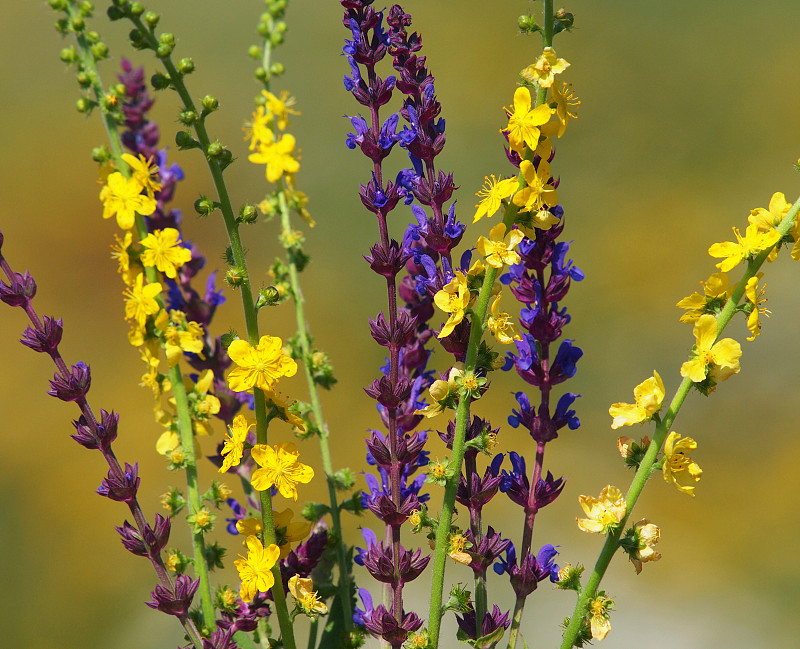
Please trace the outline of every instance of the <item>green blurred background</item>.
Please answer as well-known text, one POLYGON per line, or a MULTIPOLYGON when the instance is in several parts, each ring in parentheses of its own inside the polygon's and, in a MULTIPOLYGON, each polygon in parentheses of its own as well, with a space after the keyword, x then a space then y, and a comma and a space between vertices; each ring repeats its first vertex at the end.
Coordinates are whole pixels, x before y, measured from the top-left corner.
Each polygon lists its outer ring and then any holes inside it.
MULTIPOLYGON (((570 389, 579 393, 580 430, 565 433, 547 454, 546 468, 568 477, 565 493, 537 522, 535 544, 559 543, 562 561, 593 563, 601 541, 575 528, 579 493, 597 494, 608 481, 624 488, 631 477, 621 465, 607 411, 610 402, 632 400, 632 387, 658 369, 671 393, 692 339, 674 304, 714 270, 707 246, 731 238, 730 225, 745 226, 748 211, 781 190, 793 201, 799 184, 792 164, 800 155, 800 94, 796 37, 800 3, 784 0, 765 4, 575 0, 576 29, 556 40, 556 51, 572 64, 566 75, 583 102, 553 161, 575 261, 588 277, 570 291, 568 336, 586 351, 570 389)), ((661 525, 663 559, 637 575, 625 560, 615 561, 604 585, 618 603, 605 647, 792 647, 800 576, 796 548, 800 526, 789 497, 798 490, 796 405, 800 388, 796 339, 800 302, 793 278, 798 270, 786 257, 766 271, 772 316, 760 338, 749 344, 741 318, 729 330, 745 346, 741 372, 707 400, 692 393, 674 428, 698 440, 703 477, 693 500, 655 478, 635 512, 661 525)), ((2 251, 17 270, 30 269, 39 284, 36 308, 65 319, 63 353, 69 362, 87 361, 93 370, 92 404, 122 413, 118 457, 141 463, 141 500, 151 519, 161 493, 182 476, 167 473, 153 446, 160 429, 151 419, 151 393, 137 386, 142 369, 122 321, 121 285, 108 251, 116 225, 101 220, 96 168, 88 153, 105 139, 96 114, 87 120, 73 109, 78 93, 74 76, 58 59, 61 43, 45 3, 3 2, 5 37, 0 42, 0 226, 6 238, 2 251)), ((127 511, 92 494, 105 473, 101 459, 68 439, 75 410, 45 395, 51 364, 14 341, 26 326, 21 310, 0 311, 0 426, 5 446, 0 458, 0 626, 4 647, 145 649, 177 646, 181 635, 174 621, 142 605, 155 581, 146 562, 123 551, 115 531, 127 511)), ((292 2, 287 43, 277 52, 288 73, 273 86, 291 90, 302 113, 291 125, 303 154, 298 186, 309 194, 317 229, 304 228, 313 262, 303 278, 309 317, 318 345, 331 354, 340 382, 324 404, 333 434, 334 464, 361 469, 361 438, 379 420, 363 391, 383 357, 367 332, 366 318, 384 308, 381 284, 360 259, 376 236, 376 225, 357 200, 357 183, 369 179, 366 158, 343 147, 348 115, 359 110, 340 82, 348 67, 339 54, 344 36, 338 2, 292 2)), ((534 59, 538 40, 516 34, 516 17, 530 6, 525 1, 408 1, 447 119, 448 144, 437 165, 455 173, 461 218, 468 221, 484 174, 508 173, 498 129, 503 125, 502 105, 510 105, 517 72, 534 59)), ((236 203, 258 202, 266 190, 262 170, 247 163, 241 129, 258 90, 247 55, 262 3, 173 0, 151 8, 163 12, 161 28, 178 36, 177 56, 193 56, 198 70, 188 81, 195 97, 215 93, 223 109, 209 120, 210 130, 240 158, 227 175, 236 203)), ((186 216, 184 233, 207 253, 210 269, 219 268, 226 235, 218 219, 194 219, 191 204, 200 192, 211 192, 208 174, 196 152, 177 153, 170 154, 187 172, 176 199, 186 216)), ((574 598, 544 586, 529 602, 523 630, 532 646, 557 646, 560 620, 571 612, 574 598)), ((101 10, 93 25, 110 45, 113 59, 101 69, 108 83, 124 54, 154 73, 155 59, 129 50, 124 23, 109 24, 101 10)), ((255 283, 266 282, 265 269, 278 251, 275 223, 244 230, 255 283)), ((516 384, 501 376, 476 411, 503 425, 516 384)), ((172 143, 178 110, 174 95, 162 93, 154 111, 165 144, 172 143)), ((262 331, 286 337, 292 333, 290 309, 262 313, 262 331)), ((519 540, 520 511, 503 505, 495 511, 495 526, 519 540)), ((218 332, 242 325, 238 296, 232 295, 215 322, 218 332)), ((503 426, 502 450, 525 448, 527 441, 503 426)), ((428 602, 423 580, 412 586, 409 601, 428 602)), ((412 215, 399 209, 392 218, 396 237, 412 215)), ((498 580, 494 593, 509 608, 509 587, 498 580)), ((235 584, 232 556, 219 581, 235 584)), ((185 529, 175 526, 172 541, 186 546, 185 529)), ((285 388, 301 397, 302 381, 293 378, 285 388)), ((300 498, 321 496, 319 479, 300 498)), ((450 567, 452 578, 468 581, 467 571, 450 567)), ((434 457, 444 453, 437 439, 431 445, 434 457)))

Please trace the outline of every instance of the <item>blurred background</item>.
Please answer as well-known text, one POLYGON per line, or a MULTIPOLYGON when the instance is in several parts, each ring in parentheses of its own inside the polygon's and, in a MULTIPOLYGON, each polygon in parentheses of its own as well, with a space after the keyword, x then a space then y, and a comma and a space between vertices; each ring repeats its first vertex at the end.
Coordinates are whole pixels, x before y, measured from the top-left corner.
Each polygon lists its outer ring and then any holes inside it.
MULTIPOLYGON (((568 478, 565 492, 537 521, 534 545, 558 544, 561 562, 593 564, 602 539, 577 530, 578 494, 596 494, 609 482, 626 489, 630 476, 619 459, 607 409, 615 401, 632 401, 632 388, 658 368, 671 395, 693 338, 674 304, 715 270, 707 246, 732 238, 731 226, 745 227, 749 209, 766 205, 775 190, 795 200, 800 183, 792 165, 800 155, 800 94, 795 26, 800 20, 800 3, 782 0, 758 6, 738 0, 721 3, 574 0, 575 30, 556 39, 555 50, 572 64, 565 74, 582 101, 579 120, 570 125, 553 161, 574 261, 587 275, 567 296, 573 320, 565 334, 586 351, 569 389, 582 395, 576 406, 583 425, 548 447, 545 467, 568 478)), ((655 477, 633 514, 661 525, 663 559, 636 576, 630 564, 618 556, 603 585, 618 604, 604 647, 771 647, 793 645, 800 573, 796 549, 800 524, 788 497, 799 489, 797 406, 800 388, 796 339, 800 300, 796 266, 785 255, 765 272, 772 318, 764 322, 763 335, 749 343, 742 317, 728 329, 743 345, 742 371, 708 399, 692 393, 673 428, 699 441, 695 457, 705 472, 693 500, 655 477)), ((0 226, 6 238, 2 251, 16 270, 29 269, 38 282, 38 312, 65 318, 63 352, 68 362, 86 361, 92 368, 91 404, 122 413, 117 452, 122 461, 140 462, 142 503, 151 520, 168 485, 181 486, 182 475, 168 473, 153 447, 161 428, 152 421, 151 393, 137 386, 143 367, 127 341, 119 279, 108 253, 116 225, 102 219, 91 148, 105 142, 98 115, 86 119, 74 110, 78 84, 58 58, 62 46, 45 3, 5 2, 0 55, 0 226)), ((0 626, 5 647, 152 649, 177 646, 182 636, 175 621, 144 606, 155 580, 147 564, 124 551, 113 526, 122 524, 126 509, 93 494, 105 473, 101 458, 69 440, 74 409, 45 395, 53 369, 48 360, 15 342, 26 326, 22 311, 0 308, 0 432, 5 445, 0 458, 0 626)), ((368 180, 367 159, 343 146, 350 123, 342 117, 360 109, 341 86, 348 65, 339 55, 345 36, 338 2, 292 2, 286 45, 277 51, 288 72, 272 86, 292 92, 302 113, 291 125, 303 154, 297 186, 308 193, 317 228, 304 228, 313 261, 302 279, 311 326, 319 347, 331 355, 340 382, 323 403, 333 436, 334 465, 362 469, 360 440, 379 419, 362 389, 376 374, 383 355, 369 336, 366 319, 385 307, 380 284, 361 259, 377 236, 375 222, 357 200, 358 183, 368 180)), ((519 71, 535 58, 539 41, 517 35, 516 20, 531 4, 517 0, 408 1, 447 119, 448 144, 437 165, 456 174, 460 218, 468 222, 484 175, 510 173, 499 134, 519 71)), ((260 201, 267 189, 261 168, 248 164, 241 129, 259 89, 247 55, 262 3, 174 0, 147 7, 162 12, 161 29, 177 34, 176 56, 193 56, 198 71, 188 81, 195 98, 214 93, 222 105, 208 127, 239 159, 226 174, 236 204, 260 201)), ((199 154, 169 152, 187 173, 175 200, 185 213, 184 236, 198 243, 209 259, 208 269, 221 268, 226 239, 220 220, 196 220, 191 203, 212 185, 199 154)), ((560 621, 572 612, 574 597, 543 584, 526 607, 523 631, 531 646, 557 647, 560 621)), ((529 442, 504 424, 518 384, 505 375, 475 411, 501 426, 501 450, 524 449, 529 442)), ((111 47, 112 59, 102 66, 105 83, 113 81, 122 55, 155 73, 155 59, 126 46, 127 25, 108 22, 101 7, 92 26, 111 47)), ((279 250, 276 223, 263 223, 243 231, 255 284, 267 283, 266 269, 279 250)), ((154 109, 166 146, 173 142, 178 106, 173 94, 161 93, 154 109)), ((289 306, 262 312, 262 331, 286 337, 293 333, 289 306)), ((494 512, 495 526, 519 542, 520 510, 501 503, 494 512)), ((232 294, 215 321, 217 333, 243 325, 237 294, 232 294)), ((393 213, 393 235, 398 237, 412 216, 406 207, 393 213)), ((501 606, 511 607, 510 587, 498 579, 492 590, 501 606)), ((408 601, 428 602, 423 578, 413 586, 408 601)), ((218 581, 238 585, 231 555, 218 581)), ((171 542, 188 547, 186 529, 176 524, 171 542)), ((286 391, 303 398, 301 379, 286 381, 286 391)), ((467 571, 450 565, 452 579, 470 581, 467 571)), ((322 497, 319 479, 300 498, 322 497)), ((437 438, 430 446, 434 457, 445 454, 437 438)), ((306 444, 303 460, 315 457, 315 444, 306 444)), ((467 233, 465 243, 485 232, 478 226, 467 233)), ((648 429, 620 431, 638 437, 648 429)), ((203 479, 217 475, 207 464, 203 479)))

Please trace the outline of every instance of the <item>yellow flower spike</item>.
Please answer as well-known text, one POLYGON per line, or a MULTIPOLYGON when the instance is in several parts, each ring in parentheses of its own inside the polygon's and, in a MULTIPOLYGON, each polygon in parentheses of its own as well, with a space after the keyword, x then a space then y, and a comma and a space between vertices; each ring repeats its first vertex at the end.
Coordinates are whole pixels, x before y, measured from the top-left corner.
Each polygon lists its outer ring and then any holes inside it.
POLYGON ((491 314, 487 322, 487 326, 498 342, 505 345, 511 344, 515 340, 522 340, 522 334, 512 320, 510 314, 503 312, 499 312, 499 304, 501 297, 499 293, 491 305, 491 314))
POLYGON ((485 179, 483 188, 475 194, 479 197, 485 197, 476 206, 477 210, 474 216, 473 223, 478 222, 483 216, 490 217, 494 215, 500 207, 503 200, 513 195, 518 186, 518 181, 516 177, 498 181, 492 173, 491 178, 488 175, 485 179))
POLYGON ((535 221, 531 224, 540 229, 547 230, 553 225, 559 222, 558 218, 548 212, 545 206, 554 206, 558 204, 558 196, 553 186, 549 181, 551 177, 550 165, 545 160, 541 160, 536 168, 530 160, 523 160, 520 165, 520 170, 527 184, 528 185, 513 196, 512 202, 520 208, 520 212, 536 212, 535 221))
POLYGON ((671 482, 683 493, 694 496, 695 483, 701 479, 702 469, 686 454, 697 449, 697 444, 692 438, 686 437, 682 439, 678 433, 671 431, 666 439, 664 447, 664 458, 662 469, 665 481, 671 482))
POLYGON ((251 346, 246 340, 233 340, 228 349, 228 355, 237 366, 228 373, 228 387, 235 392, 246 391, 257 388, 267 391, 271 390, 281 376, 293 377, 297 370, 297 364, 293 359, 283 354, 281 338, 266 335, 261 337, 256 347, 251 346))
POLYGON ((525 236, 518 228, 506 233, 506 227, 503 223, 499 223, 490 230, 490 239, 481 236, 476 244, 479 252, 485 259, 487 264, 498 269, 502 269, 504 265, 513 265, 520 262, 520 255, 513 250, 525 236))
POLYGON ((688 311, 680 317, 680 322, 689 323, 694 323, 702 315, 707 312, 708 305, 716 303, 719 307, 729 298, 732 292, 729 282, 729 276, 725 273, 719 272, 711 275, 706 282, 701 282, 705 295, 701 295, 697 292, 681 300, 677 304, 678 307, 688 311))
POLYGON ((326 604, 318 599, 317 591, 313 591, 313 582, 311 578, 303 578, 298 575, 293 575, 288 582, 288 588, 290 592, 295 599, 301 611, 306 615, 312 618, 328 612, 328 608, 326 604))
POLYGON ((756 276, 750 278, 747 283, 745 289, 745 297, 752 305, 752 310, 748 316, 747 322, 747 326, 752 335, 746 339, 751 342, 760 334, 761 326, 758 315, 763 314, 767 317, 772 313, 762 305, 767 301, 765 296, 766 284, 759 291, 758 286, 758 281, 763 277, 763 273, 759 272, 756 276))
POLYGON ((599 498, 583 495, 579 496, 579 502, 588 518, 582 519, 576 518, 578 526, 582 531, 607 534, 612 528, 616 527, 625 515, 626 509, 626 501, 620 490, 612 485, 607 485, 602 491, 599 498))
POLYGON ((256 424, 255 420, 246 418, 244 415, 238 414, 234 419, 232 424, 229 428, 229 433, 226 433, 223 448, 220 454, 223 456, 223 465, 217 470, 221 473, 227 472, 232 466, 237 466, 240 464, 244 450, 244 443, 251 428, 253 428, 256 424))
POLYGON ((639 548, 634 555, 628 557, 633 564, 637 574, 641 573, 643 563, 659 560, 662 555, 654 550, 653 546, 660 540, 660 530, 655 524, 651 523, 646 519, 643 519, 634 524, 635 534, 639 541, 639 548))
POLYGON ((590 624, 592 639, 597 640, 602 640, 609 634, 611 627, 608 612, 614 603, 612 600, 603 596, 598 596, 590 601, 589 606, 590 616, 590 624))
POLYGON ((240 596, 243 601, 248 602, 252 601, 257 592, 266 592, 275 584, 272 568, 278 560, 280 551, 277 545, 271 544, 265 548, 256 536, 249 536, 246 541, 247 556, 238 555, 242 557, 234 562, 242 582, 240 590, 240 596))
POLYGON ((157 314, 160 310, 158 303, 155 298, 161 293, 162 289, 161 284, 157 282, 151 283, 144 285, 144 274, 140 272, 137 276, 133 285, 125 290, 123 295, 126 299, 125 310, 125 319, 134 321, 139 327, 143 329, 148 316, 157 314))
POLYGON ((251 483, 256 490, 263 491, 275 485, 282 496, 297 501, 298 496, 296 485, 300 483, 309 483, 314 476, 314 470, 309 466, 298 462, 299 454, 296 445, 288 441, 271 447, 264 444, 257 444, 251 450, 251 455, 260 468, 253 473, 251 483))
POLYGON ((460 271, 455 271, 455 276, 450 282, 434 295, 434 303, 443 311, 451 314, 439 333, 437 337, 442 338, 449 336, 452 331, 463 319, 465 315, 465 310, 469 305, 472 299, 467 282, 466 276, 460 271))
POLYGON ((710 256, 718 258, 725 258, 716 266, 723 272, 729 272, 742 261, 750 258, 762 251, 772 246, 780 240, 780 233, 774 229, 764 232, 760 232, 757 225, 751 224, 746 229, 744 238, 738 228, 734 227, 733 231, 737 240, 736 242, 714 243, 708 250, 710 256))
POLYGON ((510 148, 521 154, 526 146, 532 150, 537 148, 540 132, 540 127, 548 122, 552 114, 552 109, 546 103, 531 110, 532 102, 530 92, 527 87, 517 87, 514 96, 514 110, 506 109, 509 116, 508 126, 500 131, 508 133, 510 148))
POLYGON ((706 379, 709 365, 717 366, 724 371, 714 373, 712 377, 722 380, 739 371, 739 359, 742 353, 740 345, 737 341, 727 338, 714 342, 717 336, 717 321, 714 315, 706 314, 698 318, 694 327, 694 334, 696 341, 694 357, 682 364, 680 372, 682 377, 688 378, 697 384, 706 379))
POLYGON ((155 192, 161 190, 162 186, 155 178, 159 173, 159 169, 157 163, 153 160, 148 160, 143 154, 139 154, 138 158, 128 153, 124 153, 121 158, 127 163, 131 170, 133 176, 143 187, 148 195, 151 199, 155 199, 155 192))
POLYGON ((113 172, 108 176, 107 181, 99 195, 104 207, 102 216, 105 220, 116 215, 117 225, 124 230, 129 230, 134 226, 136 213, 146 216, 152 214, 158 205, 154 199, 141 193, 145 186, 135 177, 127 179, 119 172, 113 172))
POLYGON ((555 81, 555 76, 565 71, 570 65, 566 60, 557 58, 555 51, 550 47, 545 47, 542 54, 536 62, 530 65, 522 71, 521 76, 527 81, 531 83, 536 83, 543 88, 550 88, 555 81))
POLYGON ((141 257, 142 264, 146 267, 155 267, 171 279, 176 278, 178 269, 191 260, 192 255, 190 250, 181 246, 180 233, 176 228, 164 228, 150 233, 141 240, 143 251, 141 257))
POLYGON ((649 419, 660 410, 665 393, 664 384, 659 374, 654 370, 653 377, 647 379, 634 388, 635 404, 621 403, 614 403, 609 409, 609 414, 614 418, 611 425, 611 429, 616 429, 624 425, 631 425, 635 423, 641 423, 649 419))

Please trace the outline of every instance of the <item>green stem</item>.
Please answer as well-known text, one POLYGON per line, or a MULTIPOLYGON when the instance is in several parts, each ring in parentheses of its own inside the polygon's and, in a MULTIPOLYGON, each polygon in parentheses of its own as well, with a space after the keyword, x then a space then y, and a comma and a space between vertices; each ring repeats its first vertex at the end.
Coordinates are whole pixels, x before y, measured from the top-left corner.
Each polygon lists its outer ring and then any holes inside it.
MULTIPOLYGON (((652 471, 662 445, 693 383, 689 378, 684 378, 677 390, 663 419, 657 425, 651 442, 626 494, 626 513, 615 530, 608 535, 590 576, 580 593, 572 616, 565 632, 561 649, 572 649, 583 622, 588 603, 595 595, 602 579, 615 553, 619 547, 619 541, 627 521, 652 471)), ((717 339, 730 321, 743 294, 748 280, 755 276, 771 251, 776 246, 772 246, 757 255, 749 261, 747 268, 732 294, 717 317, 717 339)), ((782 237, 786 235, 793 225, 800 207, 800 199, 798 199, 777 228, 782 237)))

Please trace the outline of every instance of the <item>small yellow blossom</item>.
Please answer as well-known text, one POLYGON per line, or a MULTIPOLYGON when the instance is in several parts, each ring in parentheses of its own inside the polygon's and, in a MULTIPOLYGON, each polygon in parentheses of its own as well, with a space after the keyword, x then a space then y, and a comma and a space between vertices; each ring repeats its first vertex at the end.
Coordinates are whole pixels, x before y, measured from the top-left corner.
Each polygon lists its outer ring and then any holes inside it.
POLYGON ((278 142, 261 142, 256 152, 249 155, 248 160, 256 164, 266 164, 265 175, 269 182, 275 182, 285 174, 293 174, 299 170, 299 163, 293 155, 296 141, 292 134, 284 134, 278 142))
POLYGON ((272 544, 264 548, 257 536, 249 536, 246 541, 246 545, 248 552, 246 557, 238 555, 242 557, 234 562, 242 582, 240 590, 240 596, 243 601, 250 602, 255 596, 257 592, 267 592, 275 583, 272 569, 279 557, 280 551, 277 545, 272 544))
POLYGON ((460 271, 455 271, 454 278, 434 295, 434 303, 443 311, 451 314, 441 329, 437 337, 442 338, 449 336, 453 330, 463 319, 465 315, 465 310, 469 305, 472 299, 467 282, 466 276, 460 271))
POLYGON ((297 501, 298 496, 296 484, 310 482, 314 475, 313 469, 309 466, 298 462, 299 454, 294 443, 287 442, 271 446, 259 443, 252 448, 251 455, 260 468, 253 473, 251 483, 256 490, 263 491, 275 485, 282 496, 297 501))
POLYGON ((107 181, 100 193, 100 199, 103 203, 103 218, 107 219, 115 215, 119 227, 124 230, 128 230, 134 226, 136 213, 146 216, 152 214, 158 205, 154 199, 141 193, 145 186, 135 177, 127 179, 119 172, 113 172, 108 176, 107 181))
POLYGON ((429 463, 428 468, 428 474, 432 476, 436 480, 444 480, 447 476, 447 463, 437 460, 437 461, 429 463))
POLYGON ((678 433, 672 431, 667 437, 664 448, 664 460, 662 469, 665 481, 673 483, 681 492, 694 496, 695 483, 699 480, 702 474, 702 469, 686 453, 697 449, 697 444, 692 438, 686 437, 682 438, 678 433))
POLYGON ((427 418, 431 418, 445 411, 448 406, 445 401, 450 396, 457 393, 456 379, 462 376, 463 372, 453 367, 448 374, 447 380, 438 379, 433 382, 429 388, 429 395, 432 403, 423 409, 416 410, 414 414, 423 415, 427 418))
POLYGON ((414 509, 410 514, 408 520, 412 527, 418 527, 421 523, 421 514, 419 509, 414 509))
POLYGON ((313 582, 311 578, 303 578, 298 575, 293 575, 288 582, 288 588, 303 613, 308 616, 315 617, 320 614, 327 614, 328 608, 326 604, 318 599, 317 592, 313 591, 313 582))
POLYGON ((564 134, 569 118, 577 119, 577 113, 571 111, 576 111, 581 102, 573 92, 570 84, 562 83, 560 90, 557 85, 553 85, 551 89, 552 97, 556 104, 556 113, 559 123, 556 134, 560 138, 564 134))
POLYGON ((639 547, 635 554, 628 556, 635 568, 637 574, 641 573, 643 563, 659 560, 662 555, 654 550, 653 546, 660 540, 660 530, 655 524, 651 523, 646 519, 642 519, 635 524, 636 537, 639 541, 639 547))
POLYGON ((168 570, 172 572, 177 572, 178 565, 181 563, 181 559, 177 552, 170 552, 167 557, 165 564, 168 570))
POLYGON ((704 292, 704 296, 696 292, 676 303, 678 307, 688 311, 680 317, 680 321, 686 323, 694 323, 703 313, 710 313, 710 308, 716 307, 721 308, 724 303, 730 296, 732 292, 729 283, 729 278, 726 273, 718 272, 711 275, 706 282, 701 282, 704 292))
POLYGON ((752 310, 748 316, 747 322, 747 326, 752 335, 746 339, 751 342, 760 334, 761 326, 758 315, 763 314, 768 317, 771 312, 762 305, 767 301, 765 294, 766 286, 763 286, 759 292, 758 282, 764 274, 759 272, 756 276, 750 278, 747 282, 745 289, 745 295, 746 299, 752 306, 752 310))
POLYGON ((518 186, 518 181, 516 177, 498 181, 492 173, 491 177, 485 177, 484 185, 482 189, 477 192, 476 196, 484 198, 476 206, 477 210, 474 216, 473 223, 477 222, 484 216, 490 217, 494 215, 500 207, 503 200, 514 194, 518 186))
POLYGON ((608 598, 601 596, 592 599, 589 605, 589 610, 591 615, 590 620, 592 639, 597 640, 602 640, 609 634, 611 627, 608 612, 614 602, 608 598))
POLYGON ((130 249, 133 242, 133 234, 131 230, 127 230, 121 240, 117 234, 114 234, 115 243, 111 247, 111 257, 116 260, 118 265, 117 270, 126 286, 132 285, 141 269, 140 265, 131 263, 130 249))
POLYGON ((764 232, 760 232, 757 225, 751 224, 746 229, 744 238, 737 227, 733 229, 737 242, 714 243, 708 250, 710 256, 725 259, 716 265, 723 273, 731 270, 743 260, 749 259, 764 250, 772 246, 780 240, 780 233, 774 229, 764 232))
POLYGON ((169 455, 170 462, 175 465, 179 465, 183 463, 185 459, 185 453, 181 447, 178 447, 171 451, 169 455))
POLYGON ((522 340, 522 334, 512 320, 510 315, 505 312, 499 312, 499 303, 502 296, 498 294, 492 304, 489 319, 488 317, 487 326, 498 342, 505 345, 511 344, 515 340, 522 340))
POLYGON ((263 90, 261 94, 266 98, 266 109, 268 114, 275 120, 279 130, 284 130, 288 125, 288 115, 301 115, 298 111, 293 110, 292 106, 296 103, 295 98, 290 96, 288 91, 282 90, 279 98, 269 91, 263 90))
POLYGON ((632 445, 635 444, 641 448, 644 449, 650 445, 650 438, 647 436, 643 436, 640 442, 636 442, 633 438, 625 436, 621 436, 617 438, 617 445, 619 453, 623 459, 628 459, 632 449, 632 445))
POLYGON ((553 84, 555 80, 555 76, 565 71, 570 64, 563 59, 558 59, 552 47, 545 47, 542 54, 536 62, 528 66, 520 75, 528 82, 536 83, 543 88, 550 88, 553 84))
POLYGON ((630 425, 648 420, 660 410, 665 393, 664 384, 659 374, 654 370, 653 377, 647 379, 634 388, 635 404, 621 403, 614 403, 609 409, 609 414, 614 418, 611 425, 611 429, 616 429, 624 425, 630 425))
POLYGON ((296 414, 297 401, 289 402, 288 398, 273 389, 272 391, 265 392, 265 397, 267 402, 267 406, 271 409, 274 416, 292 425, 296 434, 303 434, 306 430, 305 422, 296 414))
POLYGON ((515 195, 511 201, 520 208, 520 212, 532 211, 537 213, 537 220, 543 223, 534 222, 534 226, 544 230, 559 222, 558 218, 546 211, 546 206, 554 206, 558 204, 558 195, 550 181, 551 171, 549 163, 545 160, 540 160, 537 168, 528 160, 523 160, 520 165, 520 170, 528 185, 515 195), (538 217, 540 212, 546 213, 543 217, 538 217))
POLYGON ((552 109, 545 103, 531 110, 532 102, 530 92, 527 87, 517 87, 514 96, 514 110, 506 109, 509 116, 508 126, 500 131, 508 133, 510 148, 520 154, 526 146, 532 150, 537 148, 540 132, 540 127, 548 122, 552 114, 552 109))
POLYGON ((279 378, 283 376, 293 377, 297 370, 297 364, 293 359, 283 354, 281 338, 264 335, 255 348, 246 341, 237 339, 232 342, 228 349, 228 355, 237 366, 228 373, 228 385, 231 390, 238 392, 257 388, 267 391, 271 390, 279 378))
POLYGON ((243 543, 246 545, 247 537, 261 534, 263 527, 261 519, 253 517, 254 518, 250 518, 237 520, 235 525, 237 530, 240 535, 244 535, 246 537, 243 543))
POLYGON ((619 489, 611 485, 607 485, 602 491, 598 499, 590 496, 581 495, 578 500, 588 518, 583 519, 577 518, 578 526, 582 531, 605 534, 618 525, 626 513, 626 501, 619 489))
POLYGON ((715 316, 706 314, 699 317, 694 326, 694 334, 696 342, 693 358, 685 362, 681 367, 681 376, 690 378, 695 383, 702 382, 706 378, 709 365, 717 366, 724 371, 711 377, 722 380, 739 371, 739 359, 742 353, 740 345, 737 341, 727 338, 715 342, 717 335, 717 322, 715 316))
POLYGON ((513 229, 507 233, 504 223, 499 223, 490 230, 490 240, 482 236, 478 239, 477 246, 478 251, 485 259, 487 264, 498 269, 502 269, 504 265, 513 265, 520 262, 520 255, 513 250, 525 236, 519 229, 513 229))
POLYGON ((464 550, 471 546, 471 545, 463 534, 454 534, 450 536, 449 542, 448 555, 455 561, 464 565, 468 565, 471 563, 472 559, 471 555, 464 550))
POLYGON ((187 321, 185 312, 174 310, 168 312, 162 309, 155 321, 156 328, 162 332, 165 353, 169 366, 173 367, 179 363, 184 352, 192 353, 204 358, 202 352, 204 348, 204 331, 202 325, 193 321, 187 321))
POLYGON ((786 201, 785 195, 781 192, 775 192, 771 198, 768 209, 762 208, 758 208, 751 210, 748 220, 750 224, 756 226, 759 232, 768 232, 776 228, 787 214, 792 205, 786 201))
POLYGON ((247 419, 244 415, 238 414, 234 419, 232 424, 229 428, 230 433, 226 435, 221 455, 224 456, 223 463, 219 470, 220 473, 224 473, 233 466, 238 466, 242 459, 244 448, 244 444, 250 429, 257 423, 253 420, 247 419))
POLYGON ((123 294, 126 299, 125 312, 125 319, 135 321, 143 329, 148 316, 156 314, 160 311, 160 307, 155 298, 161 293, 162 289, 161 284, 157 282, 151 283, 144 285, 144 274, 139 272, 133 285, 125 290, 123 294))
POLYGON ((128 153, 124 153, 121 158, 127 163, 130 168, 132 173, 132 177, 139 181, 151 199, 155 199, 155 192, 160 191, 162 186, 154 177, 158 176, 159 170, 157 163, 148 160, 143 154, 139 154, 138 158, 128 153))
POLYGON ((409 649, 428 649, 429 645, 429 636, 425 629, 423 629, 419 632, 410 634, 407 639, 407 645, 409 649))
POLYGON ((227 587, 225 587, 217 592, 218 601, 223 609, 231 610, 235 608, 237 603, 237 597, 235 591, 227 587))
POLYGON ((149 233, 141 242, 143 249, 140 262, 146 267, 154 266, 168 277, 174 279, 177 275, 177 270, 186 263, 190 261, 192 257, 191 251, 181 245, 180 234, 176 228, 166 228, 149 233))
POLYGON ((296 522, 292 520, 294 515, 294 511, 288 508, 278 512, 273 510, 273 525, 275 529, 276 541, 281 550, 281 559, 287 558, 292 548, 291 544, 300 541, 306 537, 311 532, 311 524, 304 520, 296 522))

